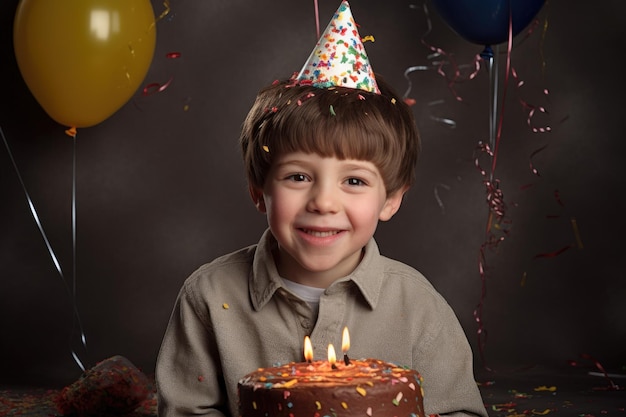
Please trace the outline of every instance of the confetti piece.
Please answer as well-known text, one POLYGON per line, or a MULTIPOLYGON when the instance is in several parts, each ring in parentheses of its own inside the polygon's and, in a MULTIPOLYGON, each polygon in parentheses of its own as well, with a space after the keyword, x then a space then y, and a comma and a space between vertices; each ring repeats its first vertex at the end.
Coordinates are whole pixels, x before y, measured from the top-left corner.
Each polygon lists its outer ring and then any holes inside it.
POLYGON ((492 406, 492 410, 497 411, 507 410, 512 409, 517 406, 517 404, 513 402, 508 402, 510 403, 493 404, 492 406))
POLYGON ((541 386, 534 388, 534 391, 544 391, 555 392, 557 388, 555 387, 557 386, 550 386, 550 387, 543 385, 545 386, 541 386))
POLYGON ((269 147, 267 145, 263 145, 262 148, 265 152, 269 153, 269 147))
POLYGON ((333 105, 330 105, 329 109, 330 113, 332 116, 336 116, 336 115, 333 105))
POLYGON ((169 0, 165 0, 162 5, 166 8, 165 9, 159 16, 156 20, 155 22, 157 22, 162 19, 167 15, 168 15, 171 9, 170 8, 169 0))
POLYGON ((583 249, 583 244, 581 239, 579 230, 576 219, 575 217, 571 217, 570 220, 575 236, 576 241, 578 249, 583 249))
POLYGON ((205 380, 204 376, 200 375, 197 377, 197 379, 199 382, 203 382, 205 380))
POLYGON ((361 396, 366 396, 366 390, 363 388, 359 386, 358 387, 357 385, 356 390, 361 396))
POLYGON ((375 40, 374 36, 370 35, 368 35, 362 38, 362 42, 366 42, 368 41, 375 42, 375 40))
POLYGON ((229 309, 229 304, 225 303, 223 303, 222 308, 226 310, 229 309))

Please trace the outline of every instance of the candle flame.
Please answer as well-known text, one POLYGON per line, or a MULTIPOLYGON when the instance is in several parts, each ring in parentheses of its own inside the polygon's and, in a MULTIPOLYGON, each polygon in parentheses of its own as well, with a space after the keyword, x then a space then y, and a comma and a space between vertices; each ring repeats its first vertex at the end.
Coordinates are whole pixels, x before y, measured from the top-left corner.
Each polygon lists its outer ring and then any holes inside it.
POLYGON ((332 344, 329 344, 328 347, 328 360, 331 365, 335 365, 336 361, 336 355, 334 347, 332 344))
POLYGON ((313 351, 311 341, 309 337, 310 336, 305 336, 304 343, 304 357, 307 362, 311 362, 313 359, 313 351))
POLYGON ((348 352, 350 348, 350 339, 348 329, 347 327, 344 327, 342 337, 342 351, 344 354, 348 352))

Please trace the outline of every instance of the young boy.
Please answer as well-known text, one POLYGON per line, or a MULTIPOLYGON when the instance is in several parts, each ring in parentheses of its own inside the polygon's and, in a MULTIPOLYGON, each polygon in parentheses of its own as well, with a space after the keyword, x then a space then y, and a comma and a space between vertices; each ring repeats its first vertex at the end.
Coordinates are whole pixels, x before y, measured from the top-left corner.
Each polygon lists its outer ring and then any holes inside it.
MULTIPOLYGON (((328 343, 340 346, 343 327, 350 328, 351 358, 377 358, 414 368, 424 376, 424 401, 426 414, 487 416, 472 373, 472 352, 453 310, 417 270, 381 255, 373 236, 379 221, 387 221, 398 211, 404 194, 413 183, 420 142, 411 111, 381 79, 376 80, 366 61, 358 65, 360 80, 313 74, 320 66, 317 61, 292 78, 261 90, 242 128, 241 143, 251 197, 258 210, 266 215, 269 227, 257 244, 221 257, 199 268, 187 279, 180 292, 159 354, 156 371, 160 416, 207 415, 238 417, 237 381, 252 370, 290 361, 303 361, 303 338, 310 335, 316 359, 325 359, 328 343)), ((345 1, 334 17, 352 20, 345 1)), ((331 22, 328 28, 336 34, 345 24, 331 22)))

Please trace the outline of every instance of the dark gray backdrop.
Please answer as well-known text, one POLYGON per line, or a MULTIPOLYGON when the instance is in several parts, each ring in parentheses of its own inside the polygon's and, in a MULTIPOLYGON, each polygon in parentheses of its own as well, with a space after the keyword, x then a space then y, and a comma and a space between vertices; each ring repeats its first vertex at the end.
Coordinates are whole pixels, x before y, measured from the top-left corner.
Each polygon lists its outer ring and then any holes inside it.
MULTIPOLYGON (((87 352, 82 351, 72 330, 72 303, 28 208, 24 192, 4 144, 0 153, 0 384, 68 384, 81 374, 70 353, 75 349, 88 366, 115 354, 123 355, 151 374, 161 338, 181 282, 199 265, 219 255, 255 242, 266 225, 249 200, 237 146, 238 130, 258 88, 299 69, 316 42, 313 1, 172 0, 170 16, 158 23, 156 52, 144 84, 174 80, 165 91, 144 98, 139 92, 118 112, 97 126, 79 129, 77 139, 77 188, 76 305, 87 339, 87 352), (168 52, 181 52, 180 59, 166 59, 168 52)), ((623 217, 626 170, 623 163, 623 68, 619 56, 624 52, 625 2, 610 0, 601 2, 549 1, 537 17, 548 29, 543 37, 540 26, 525 43, 517 38, 511 61, 525 85, 519 89, 509 82, 497 171, 508 206, 511 233, 487 259, 489 273, 484 297, 478 266, 479 249, 485 238, 487 211, 484 189, 472 155, 479 140, 488 140, 488 73, 455 86, 464 102, 457 101, 434 69, 411 74, 413 107, 424 140, 416 187, 410 191, 399 214, 376 233, 384 253, 419 268, 454 307, 477 354, 477 366, 485 365, 478 357, 483 351, 490 366, 506 368, 537 364, 561 367, 585 352, 613 371, 623 365, 626 348, 626 291, 621 256, 626 229, 623 217), (532 134, 518 99, 545 106, 550 113, 532 120, 553 127, 550 134, 532 134), (483 301, 482 319, 489 336, 483 349, 478 346, 474 308, 483 301), (534 258, 576 243, 577 235, 583 242, 554 257, 534 258), (545 145, 549 145, 531 159, 541 176, 530 173, 531 153, 545 145), (453 130, 432 117, 452 118, 457 124, 453 130), (580 234, 571 226, 574 217, 580 234)), ((11 26, 18 1, 2 1, 0 19, 2 82, 0 125, 69 285, 72 281, 72 235, 71 222, 72 142, 61 127, 46 115, 24 84, 14 58, 11 26)), ((428 27, 422 1, 351 0, 351 8, 363 36, 374 35, 377 41, 365 43, 373 67, 402 93, 409 85, 402 74, 408 66, 429 65, 428 50, 420 41, 428 27)), ((482 48, 455 35, 429 7, 433 30, 425 40, 453 54, 458 64, 467 64, 482 48)), ((320 23, 324 28, 340 1, 320 0, 320 23)), ((152 1, 157 15, 164 9, 161 1, 152 1)))

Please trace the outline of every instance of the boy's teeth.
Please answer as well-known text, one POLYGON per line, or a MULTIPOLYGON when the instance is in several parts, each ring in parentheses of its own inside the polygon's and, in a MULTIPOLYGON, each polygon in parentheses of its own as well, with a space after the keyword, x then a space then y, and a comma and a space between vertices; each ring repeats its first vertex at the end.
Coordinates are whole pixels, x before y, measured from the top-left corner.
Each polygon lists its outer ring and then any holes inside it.
POLYGON ((334 235, 338 233, 337 231, 320 231, 306 230, 307 233, 316 237, 325 237, 334 235))

